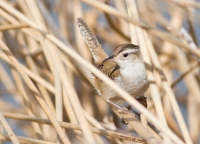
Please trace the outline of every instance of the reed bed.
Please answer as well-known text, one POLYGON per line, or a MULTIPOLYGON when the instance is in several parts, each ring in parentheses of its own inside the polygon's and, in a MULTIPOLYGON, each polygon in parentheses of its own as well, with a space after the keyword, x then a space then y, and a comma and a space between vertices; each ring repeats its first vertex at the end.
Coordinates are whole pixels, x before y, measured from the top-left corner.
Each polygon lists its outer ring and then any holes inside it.
POLYGON ((198 33, 200 29, 199 12, 200 5, 199 1, 167 0, 78 0, 0 0, 0 106, 0 143, 7 143, 11 142, 15 144, 22 143, 53 144, 57 143, 74 144, 127 144, 132 143, 136 144, 143 143, 154 144, 158 143, 175 144, 196 144, 200 143, 200 71, 199 67, 200 57, 199 43, 200 39, 198 33), (123 43, 131 43, 139 45, 146 67, 150 86, 145 95, 148 101, 148 109, 145 108, 94 66, 94 62, 90 51, 82 37, 77 22, 77 17, 82 17, 94 33, 103 48, 110 56, 115 47, 123 43), (140 119, 132 113, 123 117, 130 124, 126 125, 121 123, 122 114, 119 110, 111 108, 106 102, 99 97, 94 88, 91 78, 91 72, 97 76, 140 112, 140 119))

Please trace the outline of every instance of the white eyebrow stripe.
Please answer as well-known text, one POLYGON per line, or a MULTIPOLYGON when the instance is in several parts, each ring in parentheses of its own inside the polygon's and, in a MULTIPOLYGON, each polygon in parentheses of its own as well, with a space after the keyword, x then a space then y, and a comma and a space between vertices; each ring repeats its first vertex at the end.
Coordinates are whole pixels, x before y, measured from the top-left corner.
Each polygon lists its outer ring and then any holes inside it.
POLYGON ((133 53, 139 51, 138 49, 130 49, 123 51, 123 53, 133 53))

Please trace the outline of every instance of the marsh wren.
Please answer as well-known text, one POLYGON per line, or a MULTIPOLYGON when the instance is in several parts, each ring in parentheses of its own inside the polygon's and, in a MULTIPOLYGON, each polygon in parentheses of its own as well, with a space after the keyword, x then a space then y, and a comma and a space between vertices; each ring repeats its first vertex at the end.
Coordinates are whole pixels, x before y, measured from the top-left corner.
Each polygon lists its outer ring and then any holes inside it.
MULTIPOLYGON (((110 57, 107 56, 107 55, 101 47, 101 46, 98 42, 98 41, 90 29, 87 25, 83 20, 82 18, 78 18, 78 22, 77 23, 80 29, 82 35, 85 41, 89 47, 92 53, 92 55, 96 64, 98 69, 100 70, 114 81, 119 86, 125 90, 131 95, 135 98, 143 105, 147 107, 146 97, 143 96, 144 92, 148 89, 148 80, 147 78, 145 65, 142 59, 140 51, 139 46, 132 44, 122 44, 116 47, 116 48, 110 57)), ((120 97, 116 92, 105 83, 96 76, 94 76, 94 84, 95 88, 100 96, 105 100, 111 104, 118 107, 122 108, 126 108, 129 106, 128 102, 127 102, 120 97)))
MULTIPOLYGON (((100 64, 96 67, 100 70, 105 74, 111 78, 115 83, 125 90, 131 95, 135 98, 143 105, 147 108, 146 97, 143 96, 144 92, 148 89, 148 82, 146 73, 146 69, 143 61, 142 60, 141 54, 138 46, 133 44, 123 44, 118 46, 117 46, 113 53, 110 57, 106 59, 100 64)), ((106 100, 110 100, 114 103, 121 107, 125 107, 129 106, 129 104, 120 98, 117 93, 97 77, 95 77, 95 85, 98 92, 101 97, 106 100)))

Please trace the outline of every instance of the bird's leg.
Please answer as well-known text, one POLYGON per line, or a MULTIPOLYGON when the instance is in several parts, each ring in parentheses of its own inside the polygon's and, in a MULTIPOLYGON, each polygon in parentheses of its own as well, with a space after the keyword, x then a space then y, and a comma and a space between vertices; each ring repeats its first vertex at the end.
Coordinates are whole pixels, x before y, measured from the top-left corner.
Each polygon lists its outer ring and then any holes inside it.
POLYGON ((109 100, 106 100, 108 103, 121 110, 123 113, 121 121, 123 124, 127 125, 128 123, 124 118, 125 115, 130 114, 130 111, 126 108, 122 108, 116 104, 109 100))
POLYGON ((121 120, 122 123, 126 125, 130 124, 124 119, 125 114, 126 115, 131 113, 130 112, 127 108, 123 108, 123 114, 121 120))
POLYGON ((108 103, 121 110, 124 109, 122 108, 116 104, 109 100, 106 100, 108 103))
MULTIPOLYGON (((108 103, 112 105, 118 109, 119 109, 123 112, 121 122, 126 125, 129 123, 124 119, 124 118, 125 115, 130 114, 134 114, 137 118, 139 114, 137 110, 134 110, 134 108, 131 108, 131 105, 126 108, 123 108, 121 107, 109 100, 106 100, 108 103), (134 111, 134 113, 133 113, 129 111, 130 109, 134 111)), ((144 96, 138 96, 134 98, 143 105, 143 106, 147 108, 147 98, 144 96)))

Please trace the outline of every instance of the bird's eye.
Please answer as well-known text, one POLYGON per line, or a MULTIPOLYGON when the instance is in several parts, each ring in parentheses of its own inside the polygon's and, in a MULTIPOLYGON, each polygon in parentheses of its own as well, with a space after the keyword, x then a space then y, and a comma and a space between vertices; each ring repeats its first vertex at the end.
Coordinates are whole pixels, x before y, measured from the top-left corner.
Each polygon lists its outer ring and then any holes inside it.
POLYGON ((128 53, 126 53, 122 55, 124 56, 122 57, 127 57, 128 55, 128 53))

